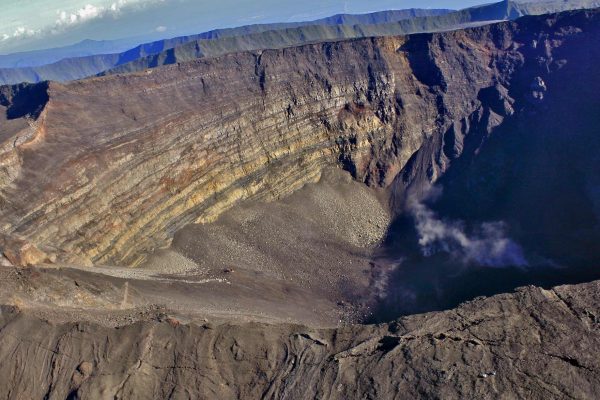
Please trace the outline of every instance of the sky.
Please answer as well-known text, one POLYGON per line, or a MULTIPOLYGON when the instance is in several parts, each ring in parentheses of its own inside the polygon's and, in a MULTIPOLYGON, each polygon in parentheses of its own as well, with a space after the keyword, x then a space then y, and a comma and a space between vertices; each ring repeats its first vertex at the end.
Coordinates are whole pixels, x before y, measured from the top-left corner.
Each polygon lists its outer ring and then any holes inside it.
POLYGON ((339 13, 362 13, 392 9, 417 8, 448 8, 457 9, 487 2, 483 0, 269 0, 0 0, 0 54, 63 46, 79 42, 85 39, 108 40, 127 38, 138 38, 148 40, 198 33, 212 29, 259 23, 311 20, 339 13))

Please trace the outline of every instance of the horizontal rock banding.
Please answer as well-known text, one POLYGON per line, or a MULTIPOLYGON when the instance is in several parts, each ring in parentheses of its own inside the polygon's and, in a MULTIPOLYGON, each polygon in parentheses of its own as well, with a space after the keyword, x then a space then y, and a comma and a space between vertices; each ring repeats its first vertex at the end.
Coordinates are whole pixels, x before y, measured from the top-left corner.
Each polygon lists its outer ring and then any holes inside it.
POLYGON ((42 112, 3 120, 0 132, 4 144, 12 142, 25 129, 33 129, 35 139, 7 148, 2 158, 9 161, 2 174, 2 235, 29 242, 52 260, 81 263, 138 264, 151 249, 166 246, 174 233, 187 223, 210 221, 239 200, 251 198, 271 199, 286 195, 306 183, 317 179, 323 166, 338 164, 353 172, 356 178, 373 185, 388 186, 425 138, 445 132, 454 122, 468 118, 480 109, 479 91, 509 79, 525 57, 519 47, 506 44, 526 40, 517 38, 519 23, 506 23, 461 31, 403 37, 372 38, 257 52, 240 53, 127 75, 91 79, 65 84, 49 83, 48 100, 42 112))

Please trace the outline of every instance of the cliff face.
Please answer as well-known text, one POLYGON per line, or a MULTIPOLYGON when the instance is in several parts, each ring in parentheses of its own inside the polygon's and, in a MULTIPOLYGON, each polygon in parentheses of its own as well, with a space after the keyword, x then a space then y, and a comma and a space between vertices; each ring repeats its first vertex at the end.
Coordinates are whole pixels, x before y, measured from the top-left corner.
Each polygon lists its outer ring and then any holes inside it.
MULTIPOLYGON (((241 53, 162 68, 132 75, 97 78, 65 84, 49 83, 44 109, 13 116, 10 95, 1 103, 6 112, 0 130, 3 143, 2 204, 1 215, 4 252, 11 262, 54 260, 82 263, 140 263, 145 252, 167 244, 175 231, 188 223, 210 221, 241 199, 275 199, 317 179, 324 166, 337 164, 352 172, 356 178, 371 185, 388 186, 425 141, 444 134, 459 121, 475 121, 462 126, 464 136, 472 129, 497 125, 510 111, 510 102, 503 94, 527 62, 537 59, 540 49, 550 54, 559 49, 563 58, 555 62, 569 67, 569 55, 594 44, 598 36, 598 11, 580 11, 445 33, 355 40, 252 53, 241 53), (482 115, 491 106, 495 112, 482 115)), ((428 179, 435 179, 439 171, 433 168, 428 179)))
POLYGON ((184 325, 162 312, 141 316, 136 323, 114 328, 85 322, 49 323, 13 308, 3 307, 0 316, 0 357, 11 362, 0 362, 0 395, 10 398, 89 399, 101 398, 134 399, 196 398, 335 399, 364 398, 593 398, 600 388, 599 364, 597 350, 600 345, 598 310, 600 285, 596 282, 577 286, 563 286, 548 290, 532 287, 521 289, 516 293, 475 300, 454 310, 408 317, 380 326, 357 326, 335 329, 314 329, 293 325, 184 325))
MULTIPOLYGON (((405 55, 395 52, 404 39, 375 40, 311 46, 259 54, 245 53, 158 70, 148 74, 88 80, 67 85, 50 84, 48 92, 50 99, 36 122, 31 140, 6 152, 7 159, 18 153, 17 173, 12 173, 3 189, 5 235, 26 238, 51 255, 79 254, 83 259, 99 262, 135 262, 141 250, 165 244, 174 231, 189 222, 210 220, 241 198, 276 198, 316 179, 324 165, 337 163, 342 153, 361 178, 376 182, 385 181, 385 176, 373 176, 377 169, 371 149, 388 152, 393 146, 394 126, 404 124, 412 127, 403 133, 408 143, 394 158, 407 159, 420 143, 420 125, 432 123, 432 118, 414 126, 409 117, 393 117, 392 101, 396 80, 403 80, 411 90, 407 96, 416 98, 417 82, 411 75, 405 55)), ((7 142, 15 140, 9 131, 7 142)), ((426 106, 432 116, 435 108, 426 106)))
MULTIPOLYGON (((380 309, 387 317, 455 306, 466 299, 506 291, 518 286, 529 284, 551 285, 586 281, 600 277, 597 266, 600 261, 597 244, 600 240, 600 196, 598 176, 600 147, 598 128, 600 121, 600 79, 593 66, 600 61, 600 49, 592 43, 599 38, 597 27, 579 23, 563 25, 560 21, 525 18, 507 43, 519 50, 510 53, 516 64, 497 59, 497 67, 511 69, 510 77, 480 91, 478 95, 481 107, 466 119, 456 120, 444 131, 427 138, 392 184, 395 209, 404 212, 389 230, 384 259, 388 262, 403 262, 393 275, 389 295, 380 309), (545 23, 553 24, 553 32, 543 32, 545 23)), ((453 54, 452 44, 443 51, 453 54)))

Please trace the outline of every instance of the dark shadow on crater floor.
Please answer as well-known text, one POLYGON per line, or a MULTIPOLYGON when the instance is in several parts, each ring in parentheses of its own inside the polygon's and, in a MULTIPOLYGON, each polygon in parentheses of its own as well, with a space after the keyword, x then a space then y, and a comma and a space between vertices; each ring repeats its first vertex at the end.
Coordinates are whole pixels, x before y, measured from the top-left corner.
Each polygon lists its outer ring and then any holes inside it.
POLYGON ((404 315, 449 309, 453 308, 463 302, 482 296, 486 296, 513 291, 517 287, 532 285, 548 288, 562 284, 574 284, 600 279, 600 265, 583 263, 579 265, 559 266, 540 263, 526 267, 483 267, 475 265, 467 265, 459 260, 454 259, 446 253, 438 253, 429 257, 424 256, 419 248, 413 222, 410 217, 401 217, 392 226, 388 246, 375 262, 395 267, 390 276, 386 293, 380 300, 367 323, 376 323, 389 321, 404 315))
MULTIPOLYGON (((545 287, 589 281, 600 278, 600 172, 599 98, 596 92, 599 82, 595 79, 576 85, 577 64, 571 69, 565 68, 563 77, 544 76, 550 90, 543 102, 533 105, 526 102, 524 93, 512 89, 511 95, 518 99, 515 105, 516 112, 486 136, 476 151, 464 151, 436 183, 443 189, 441 196, 427 205, 440 220, 459 223, 467 234, 487 222, 501 221, 506 228, 506 235, 523 249, 528 266, 522 268, 504 264, 500 267, 484 267, 474 262, 457 259, 442 251, 425 257, 418 243, 419 236, 410 210, 404 210, 390 227, 387 238, 375 262, 385 266, 394 266, 386 291, 375 308, 370 322, 386 321, 408 314, 453 308, 460 303, 482 295, 486 296, 511 291, 518 286, 533 285, 545 287)), ((432 156, 416 154, 414 159, 430 161, 432 156)), ((419 160, 421 171, 429 167, 419 160)))
POLYGON ((38 117, 45 106, 49 99, 48 91, 49 85, 47 81, 34 84, 29 83, 25 83, 9 86, 0 86, 0 105, 6 107, 6 115, 7 119, 15 119, 27 116, 34 119, 38 117))

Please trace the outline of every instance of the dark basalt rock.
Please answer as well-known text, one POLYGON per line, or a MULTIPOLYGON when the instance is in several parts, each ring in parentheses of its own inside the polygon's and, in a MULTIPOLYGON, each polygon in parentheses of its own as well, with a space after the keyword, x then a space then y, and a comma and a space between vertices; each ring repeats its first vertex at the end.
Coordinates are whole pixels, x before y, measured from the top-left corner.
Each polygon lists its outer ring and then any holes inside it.
POLYGON ((0 395, 9 398, 73 398, 159 399, 170 398, 360 399, 371 398, 594 398, 600 387, 598 310, 600 306, 600 282, 573 286, 563 286, 548 290, 532 287, 521 288, 515 293, 477 299, 452 310, 406 317, 388 324, 327 329, 316 329, 293 325, 227 324, 205 327, 143 319, 131 325, 114 328, 87 323, 54 323, 41 320, 15 308, 3 307, 0 314, 0 376, 0 395))

